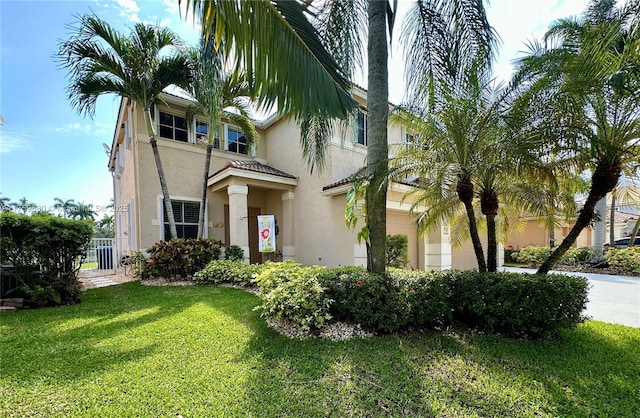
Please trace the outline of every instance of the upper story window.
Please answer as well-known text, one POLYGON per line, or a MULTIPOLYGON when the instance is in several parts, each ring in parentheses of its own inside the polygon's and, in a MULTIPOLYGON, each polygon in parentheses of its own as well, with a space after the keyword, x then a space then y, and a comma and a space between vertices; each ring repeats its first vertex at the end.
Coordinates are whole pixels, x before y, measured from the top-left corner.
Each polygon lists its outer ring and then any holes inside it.
POLYGON ((243 133, 231 128, 227 128, 227 151, 248 155, 248 151, 247 140, 243 133))
POLYGON ((428 149, 423 139, 422 135, 408 131, 403 128, 404 134, 403 143, 408 147, 413 147, 417 148, 428 149))
MULTIPOLYGON (((195 131, 196 139, 196 143, 200 143, 202 141, 207 141, 207 135, 209 131, 209 128, 207 123, 199 121, 196 121, 195 131)), ((220 139, 218 134, 212 141, 214 149, 220 149, 220 139)))
POLYGON ((367 115, 361 111, 358 111, 357 118, 357 143, 365 146, 368 144, 367 119, 367 115))
POLYGON ((159 116, 160 136, 164 138, 172 139, 177 141, 188 142, 188 132, 187 123, 185 118, 160 111, 159 116))

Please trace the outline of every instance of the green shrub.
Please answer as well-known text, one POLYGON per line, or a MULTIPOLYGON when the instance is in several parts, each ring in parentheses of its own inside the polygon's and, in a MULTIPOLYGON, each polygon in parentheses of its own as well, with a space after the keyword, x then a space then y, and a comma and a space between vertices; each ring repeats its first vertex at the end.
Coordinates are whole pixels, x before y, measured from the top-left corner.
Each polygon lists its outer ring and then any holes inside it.
POLYGON ((631 247, 628 247, 624 249, 618 249, 612 248, 605 253, 605 259, 610 266, 622 268, 633 273, 640 273, 640 247, 635 246, 631 247))
POLYGON ((529 246, 519 250, 517 256, 517 261, 531 266, 537 266, 542 264, 549 257, 551 253, 551 249, 548 247, 543 247, 529 246))
POLYGON ((162 241, 158 242, 148 249, 149 256, 146 261, 148 269, 145 273, 152 277, 157 276, 168 278, 189 278, 202 269, 212 260, 217 260, 221 252, 221 242, 207 239, 174 239, 167 241, 162 241))
POLYGON ((243 249, 239 246, 235 245, 229 245, 225 250, 225 260, 234 261, 244 261, 244 253, 243 249))
POLYGON ((519 250, 511 248, 505 248, 504 251, 504 262, 507 263, 516 263, 518 262, 517 258, 519 251, 519 250))
POLYGON ((277 263, 266 263, 254 280, 259 286, 259 295, 263 302, 260 307, 263 311, 262 315, 268 318, 289 320, 307 330, 319 329, 331 318, 329 307, 332 301, 327 297, 317 278, 319 273, 325 267, 305 267, 292 262, 281 262, 277 263))
POLYGON ((386 244, 386 264, 388 267, 401 268, 405 268, 409 262, 408 257, 408 239, 407 235, 399 234, 397 235, 387 235, 386 244))
POLYGON ((584 263, 588 262, 592 254, 592 250, 587 248, 574 248, 572 247, 567 250, 560 260, 560 264, 571 265, 575 265, 584 263))
POLYGON ((147 258, 142 251, 136 251, 131 253, 131 262, 133 269, 133 276, 139 279, 143 280, 147 279, 152 278, 154 273, 152 270, 152 266, 147 263, 147 258))
POLYGON ((262 266, 257 264, 251 265, 236 261, 222 260, 216 260, 211 262, 200 271, 196 273, 193 277, 196 282, 207 284, 218 284, 225 283, 238 284, 244 286, 250 286, 255 275, 261 270, 262 266))
POLYGON ((60 218, 45 214, 30 216, 3 211, 0 215, 0 260, 3 265, 13 265, 13 273, 21 285, 12 295, 26 297, 32 306, 48 306, 78 303, 81 289, 77 276, 79 268, 88 248, 93 228, 89 222, 60 218))
POLYGON ((513 273, 487 273, 483 274, 471 271, 453 271, 442 273, 451 292, 448 302, 453 311, 454 320, 476 328, 518 337, 546 337, 555 336, 560 328, 572 328, 584 320, 581 314, 587 303, 588 283, 585 278, 565 275, 553 274, 544 276, 513 273))

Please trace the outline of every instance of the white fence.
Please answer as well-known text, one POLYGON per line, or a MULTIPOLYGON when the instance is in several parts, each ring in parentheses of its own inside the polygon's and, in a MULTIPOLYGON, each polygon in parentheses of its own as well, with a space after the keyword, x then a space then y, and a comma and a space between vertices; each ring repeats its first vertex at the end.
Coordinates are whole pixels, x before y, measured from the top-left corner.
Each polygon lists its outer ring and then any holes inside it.
POLYGON ((97 263, 97 268, 101 270, 112 270, 117 268, 117 263, 115 251, 115 243, 113 238, 92 238, 84 263, 97 263))

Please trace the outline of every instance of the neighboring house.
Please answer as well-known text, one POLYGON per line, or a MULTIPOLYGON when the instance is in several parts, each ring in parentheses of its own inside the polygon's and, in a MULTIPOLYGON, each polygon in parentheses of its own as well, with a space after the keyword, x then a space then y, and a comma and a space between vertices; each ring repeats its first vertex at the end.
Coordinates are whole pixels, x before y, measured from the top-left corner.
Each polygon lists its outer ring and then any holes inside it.
MULTIPOLYGON (((546 227, 542 225, 540 218, 530 217, 523 218, 524 224, 523 228, 511 234, 507 242, 508 247, 517 249, 532 245, 537 246, 549 246, 549 232, 546 227)), ((632 204, 624 206, 617 207, 615 214, 615 221, 613 226, 615 239, 625 238, 629 236, 638 217, 638 209, 640 206, 640 201, 637 206, 632 204)), ((593 246, 594 241, 594 231, 593 227, 587 227, 581 232, 573 246, 577 248, 593 246)), ((555 245, 559 245, 574 224, 575 220, 565 221, 561 220, 559 225, 555 229, 555 245)), ((608 208, 605 215, 606 233, 605 243, 609 243, 610 219, 610 199, 608 202, 608 208)))
MULTIPOLYGON (((245 138, 238 128, 223 121, 212 155, 209 173, 206 209, 206 236, 242 247, 249 263, 263 262, 263 255, 258 252, 257 214, 275 214, 279 232, 276 242, 278 252, 284 260, 295 260, 306 265, 366 265, 366 248, 356 240, 356 232, 345 227, 344 213, 349 179, 365 162, 367 141, 365 92, 356 88, 353 95, 363 107, 351 129, 336 129, 327 150, 324 170, 310 174, 300 147, 300 132, 295 121, 287 117, 272 117, 258 124, 260 139, 256 147, 247 147, 245 138)), ((158 241, 168 237, 168 225, 164 216, 163 199, 154 160, 144 124, 142 110, 130 100, 122 99, 111 151, 109 168, 113 175, 117 256, 148 248, 158 241)), ((166 89, 153 112, 160 155, 172 199, 179 237, 196 237, 205 152, 204 147, 198 144, 198 137, 210 128, 197 117, 188 124, 185 118, 190 99, 185 93, 176 89, 166 89)), ((388 194, 387 234, 406 234, 409 239, 409 268, 424 269, 477 268, 472 246, 468 244, 452 251, 448 226, 419 239, 409 211, 410 203, 401 200, 411 186, 393 183, 388 194)), ((388 129, 389 143, 401 143, 411 139, 403 127, 390 125, 388 129)))

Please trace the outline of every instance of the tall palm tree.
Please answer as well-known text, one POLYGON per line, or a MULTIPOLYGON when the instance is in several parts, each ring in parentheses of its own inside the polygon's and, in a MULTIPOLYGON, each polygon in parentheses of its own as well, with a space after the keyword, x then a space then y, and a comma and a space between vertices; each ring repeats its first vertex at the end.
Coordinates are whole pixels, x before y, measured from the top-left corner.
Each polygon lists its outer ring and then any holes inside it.
POLYGON ((3 196, 4 197, 0 197, 0 212, 4 212, 12 210, 11 209, 11 201, 9 197, 3 196))
MULTIPOLYGON (((385 270, 386 224, 386 177, 388 166, 387 136, 388 104, 388 47, 387 30, 392 36, 397 1, 313 1, 268 0, 241 2, 229 0, 206 1, 190 0, 189 4, 201 19, 205 33, 215 33, 215 39, 225 54, 236 52, 238 67, 255 76, 255 83, 262 104, 277 104, 280 112, 293 114, 301 123, 303 149, 309 161, 321 164, 331 125, 327 120, 334 118, 348 120, 356 105, 349 93, 347 80, 362 61, 365 40, 363 36, 367 27, 368 119, 367 174, 370 182, 366 192, 367 208, 367 226, 369 230, 368 270, 378 272, 385 270)), ((495 37, 486 20, 482 1, 437 0, 427 1, 420 0, 413 20, 409 20, 416 28, 417 43, 406 50, 416 48, 415 55, 420 57, 412 67, 416 82, 422 69, 442 70, 430 60, 431 36, 443 26, 457 27, 458 48, 489 47, 495 37)))
POLYGON ((58 197, 54 198, 54 209, 55 209, 62 212, 64 218, 69 218, 70 216, 71 211, 76 205, 75 201, 72 199, 64 200, 58 197))
POLYGON ((614 2, 607 0, 591 1, 585 14, 580 18, 563 19, 554 24, 545 36, 545 44, 532 43, 530 55, 522 60, 517 78, 523 81, 522 109, 530 114, 539 135, 553 141, 550 145, 559 153, 572 154, 575 171, 587 169, 591 171, 591 185, 585 203, 568 235, 537 271, 545 275, 575 241, 580 233, 593 219, 596 203, 614 188, 626 164, 635 163, 640 152, 640 95, 631 69, 637 68, 637 51, 629 46, 638 43, 637 17, 640 12, 640 2, 634 0, 617 9, 614 2))
POLYGON ((169 224, 171 237, 177 237, 175 218, 155 136, 152 109, 159 95, 165 87, 173 84, 187 88, 191 74, 186 56, 180 52, 184 45, 173 32, 166 28, 139 23, 134 26, 129 36, 125 37, 94 15, 86 15, 79 18, 79 25, 73 28, 73 34, 69 39, 60 43, 57 59, 61 67, 69 71, 70 79, 68 90, 68 96, 73 107, 79 111, 92 117, 95 112, 96 101, 99 96, 113 93, 130 99, 143 108, 145 125, 154 156, 164 200, 164 206, 169 224))
POLYGON ((18 211, 22 212, 22 214, 27 214, 27 212, 30 212, 35 205, 35 203, 31 202, 25 197, 23 197, 18 200, 18 201, 10 203, 10 206, 14 208, 17 212, 18 211))
POLYGON ((95 221, 95 217, 97 216, 97 212, 93 208, 93 204, 84 204, 83 202, 79 202, 71 209, 70 216, 72 219, 83 220, 95 221))
POLYGON ((206 155, 204 167, 198 227, 198 237, 203 238, 205 227, 204 221, 207 185, 212 150, 216 139, 219 140, 219 129, 223 112, 225 117, 240 127, 247 141, 247 146, 253 146, 258 141, 258 134, 254 122, 249 113, 249 100, 252 96, 246 75, 223 72, 224 60, 219 51, 215 49, 215 43, 202 41, 200 48, 192 50, 190 55, 193 62, 191 67, 194 71, 192 79, 191 93, 196 100, 196 104, 188 108, 187 119, 191 122, 197 113, 205 117, 207 125, 207 131, 205 137, 200 139, 206 144, 206 155))

